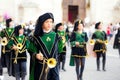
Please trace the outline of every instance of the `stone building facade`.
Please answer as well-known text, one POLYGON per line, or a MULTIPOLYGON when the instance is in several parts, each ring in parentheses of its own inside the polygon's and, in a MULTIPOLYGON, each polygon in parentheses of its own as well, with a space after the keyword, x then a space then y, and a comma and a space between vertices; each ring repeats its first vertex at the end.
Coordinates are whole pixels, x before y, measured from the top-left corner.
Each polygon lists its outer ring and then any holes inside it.
POLYGON ((120 1, 118 0, 0 0, 0 15, 4 15, 11 16, 17 22, 25 22, 30 20, 34 20, 35 21, 38 17, 40 15, 46 12, 52 12, 54 15, 55 19, 55 23, 62 22, 67 22, 69 21, 73 23, 76 19, 83 19, 83 20, 87 19, 87 21, 92 22, 102 21, 106 23, 113 22, 120 22, 120 15, 119 17, 120 11, 120 1))

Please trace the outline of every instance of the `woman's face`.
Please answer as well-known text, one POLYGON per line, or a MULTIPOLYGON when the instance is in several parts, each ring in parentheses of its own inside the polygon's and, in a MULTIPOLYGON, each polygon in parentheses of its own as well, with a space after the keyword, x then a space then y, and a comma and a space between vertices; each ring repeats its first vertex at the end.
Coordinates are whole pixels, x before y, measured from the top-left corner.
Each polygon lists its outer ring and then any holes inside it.
POLYGON ((102 23, 100 23, 98 27, 98 29, 102 29, 102 23))
POLYGON ((22 27, 19 31, 19 34, 23 34, 24 33, 24 29, 22 27))
POLYGON ((79 24, 78 26, 78 30, 83 30, 83 24, 79 24))
POLYGON ((51 19, 47 19, 43 24, 42 28, 47 31, 52 30, 53 22, 53 20, 51 19))
POLYGON ((64 26, 62 25, 57 29, 61 31, 64 30, 64 26))
POLYGON ((11 28, 12 26, 13 28, 14 23, 12 20, 9 24, 11 28))

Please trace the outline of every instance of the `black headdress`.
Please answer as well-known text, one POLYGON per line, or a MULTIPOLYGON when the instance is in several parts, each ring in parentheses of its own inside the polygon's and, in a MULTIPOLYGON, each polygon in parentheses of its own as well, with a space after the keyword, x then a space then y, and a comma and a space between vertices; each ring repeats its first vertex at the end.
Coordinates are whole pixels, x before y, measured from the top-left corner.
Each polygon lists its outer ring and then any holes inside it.
POLYGON ((62 23, 57 23, 59 24, 56 24, 55 28, 55 32, 57 32, 59 27, 63 25, 62 23))
POLYGON ((35 27, 34 35, 37 36, 42 36, 43 35, 43 31, 42 26, 44 22, 48 19, 52 19, 54 23, 54 18, 52 13, 46 13, 40 16, 39 17, 37 20, 35 27))
POLYGON ((82 20, 79 20, 75 22, 73 31, 77 31, 78 29, 78 25, 81 24, 84 26, 84 24, 82 20))
POLYGON ((98 29, 98 27, 101 23, 102 22, 97 22, 95 25, 95 29, 98 29))
POLYGON ((6 27, 10 27, 9 23, 13 20, 10 18, 6 20, 6 27))
POLYGON ((19 36, 19 30, 23 28, 23 26, 22 25, 18 25, 17 27, 16 25, 14 32, 15 36, 19 36))

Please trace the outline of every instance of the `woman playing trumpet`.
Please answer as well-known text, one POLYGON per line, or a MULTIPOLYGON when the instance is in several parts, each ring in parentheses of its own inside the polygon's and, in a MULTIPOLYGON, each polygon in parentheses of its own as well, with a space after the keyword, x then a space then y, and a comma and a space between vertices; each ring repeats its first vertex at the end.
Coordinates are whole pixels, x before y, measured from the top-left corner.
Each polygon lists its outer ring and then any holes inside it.
POLYGON ((56 63, 58 56, 58 47, 59 37, 56 33, 52 31, 52 27, 54 20, 53 14, 51 13, 46 13, 40 16, 39 17, 36 24, 34 35, 30 37, 30 47, 29 52, 33 52, 31 54, 32 59, 33 59, 32 63, 34 63, 30 66, 32 67, 31 69, 30 76, 30 80, 59 80, 59 74, 58 69, 59 71, 58 64, 56 64, 56 63), (53 67, 49 67, 52 65, 56 65, 53 67), (50 63, 50 66, 49 65, 50 63))
POLYGON ((96 41, 93 43, 95 43, 94 46, 93 50, 96 54, 97 59, 96 57, 97 69, 97 71, 100 71, 100 59, 101 55, 103 59, 102 62, 102 67, 103 71, 107 70, 105 69, 106 57, 106 45, 105 44, 109 43, 107 41, 107 37, 106 33, 102 30, 102 24, 103 23, 99 22, 95 24, 95 29, 97 30, 93 33, 92 38, 92 40, 96 41))
POLYGON ((21 25, 19 25, 15 27, 14 35, 10 42, 8 43, 8 47, 13 50, 14 50, 14 53, 12 55, 12 59, 13 65, 12 69, 14 69, 11 71, 14 71, 12 75, 15 76, 16 80, 20 80, 21 77, 21 80, 25 80, 26 72, 26 64, 27 60, 26 49, 28 48, 29 44, 29 42, 23 34, 24 32, 23 26, 21 25))
POLYGON ((59 67, 61 67, 61 65, 62 65, 62 68, 61 68, 63 71, 66 71, 66 69, 65 69, 65 61, 66 61, 66 43, 68 41, 68 35, 67 32, 66 33, 63 25, 63 23, 58 23, 58 24, 56 24, 56 26, 55 26, 55 32, 61 37, 62 40, 61 41, 63 41, 59 44, 59 46, 62 46, 62 48, 59 51, 60 53, 59 53, 59 60, 58 59, 59 67), (62 63, 62 64, 61 64, 62 63))
MULTIPOLYGON (((10 41, 13 36, 14 31, 13 24, 13 20, 10 18, 9 17, 6 21, 6 28, 4 29, 0 32, 0 36, 2 37, 1 42, 2 47, 1 52, 2 53, 1 56, 1 61, 0 59, 2 66, 3 67, 7 67, 8 74, 11 75, 11 69, 10 71, 11 67, 11 61, 10 63, 11 54, 11 50, 7 47, 9 46, 7 46, 9 41, 10 41)), ((2 74, 2 70, 0 70, 0 76, 2 74)))

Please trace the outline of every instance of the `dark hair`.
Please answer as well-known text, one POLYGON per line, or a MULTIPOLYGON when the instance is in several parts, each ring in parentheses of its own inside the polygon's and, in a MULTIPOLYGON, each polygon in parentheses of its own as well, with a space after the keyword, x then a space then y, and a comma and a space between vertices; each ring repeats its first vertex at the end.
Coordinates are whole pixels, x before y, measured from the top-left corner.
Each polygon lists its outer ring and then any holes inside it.
POLYGON ((57 32, 59 27, 63 25, 62 23, 57 23, 59 24, 56 24, 55 28, 55 32, 57 32))
POLYGON ((97 22, 95 25, 95 29, 98 29, 98 27, 101 23, 102 22, 97 22))
POLYGON ((6 27, 10 27, 10 24, 9 23, 13 20, 10 18, 6 20, 6 27))
POLYGON ((34 34, 36 36, 42 36, 43 35, 43 31, 42 26, 44 22, 48 19, 52 19, 54 23, 54 18, 52 13, 46 13, 40 16, 39 17, 36 22, 34 34))
POLYGON ((15 28, 14 32, 15 36, 19 36, 19 30, 23 28, 22 25, 17 25, 15 28))
POLYGON ((84 24, 82 20, 79 20, 75 22, 73 31, 77 31, 78 29, 78 25, 81 24, 84 26, 84 24))

